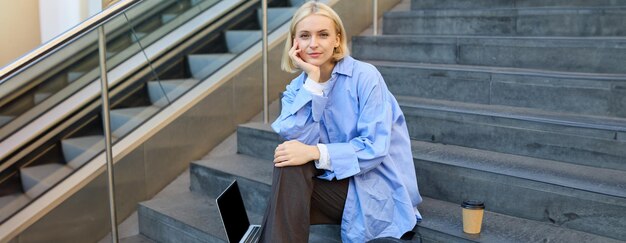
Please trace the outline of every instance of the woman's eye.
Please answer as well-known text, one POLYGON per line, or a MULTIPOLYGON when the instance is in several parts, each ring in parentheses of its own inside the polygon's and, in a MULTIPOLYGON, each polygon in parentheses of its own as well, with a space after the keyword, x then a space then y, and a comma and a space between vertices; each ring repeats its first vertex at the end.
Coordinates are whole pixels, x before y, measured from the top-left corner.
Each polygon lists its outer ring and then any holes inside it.
POLYGON ((321 36, 323 37, 327 37, 330 35, 327 33, 322 33, 321 36))
POLYGON ((310 36, 307 34, 302 34, 301 33, 300 38, 307 38, 310 36))

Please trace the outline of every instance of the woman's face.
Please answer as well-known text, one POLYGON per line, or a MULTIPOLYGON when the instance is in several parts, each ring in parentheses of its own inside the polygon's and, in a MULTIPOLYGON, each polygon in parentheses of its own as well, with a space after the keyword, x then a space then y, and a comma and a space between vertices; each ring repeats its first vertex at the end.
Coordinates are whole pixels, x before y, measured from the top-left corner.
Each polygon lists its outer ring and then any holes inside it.
POLYGON ((296 32, 295 41, 298 43, 301 50, 300 57, 306 62, 321 67, 328 65, 333 65, 332 57, 334 53, 334 48, 339 46, 339 38, 332 20, 325 16, 317 15, 313 14, 306 17, 299 22, 296 26, 296 32))

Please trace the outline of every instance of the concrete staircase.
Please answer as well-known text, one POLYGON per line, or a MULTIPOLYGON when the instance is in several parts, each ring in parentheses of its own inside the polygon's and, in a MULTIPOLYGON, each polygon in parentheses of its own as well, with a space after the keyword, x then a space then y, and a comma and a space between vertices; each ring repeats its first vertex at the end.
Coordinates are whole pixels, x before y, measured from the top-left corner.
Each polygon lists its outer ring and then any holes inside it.
MULTIPOLYGON (((413 241, 433 242, 626 242, 626 105, 626 41, 623 21, 626 1, 502 0, 456 1, 450 0, 413 0, 410 12, 385 13, 383 36, 361 36, 353 39, 353 56, 376 65, 401 105, 406 117, 412 141, 413 158, 424 202, 419 207, 425 219, 418 225, 418 237, 413 241), (467 198, 484 200, 487 207, 482 233, 478 235, 463 234, 459 204, 467 198)), ((249 217, 254 224, 260 222, 270 191, 273 151, 282 139, 266 124, 250 123, 240 125, 231 151, 192 163, 185 190, 141 203, 138 210, 141 235, 159 242, 224 242, 225 236, 213 199, 235 178, 239 181, 249 217)), ((312 227, 311 242, 339 242, 339 227, 326 225, 312 227)), ((237 39, 256 39, 256 32, 234 32, 230 35, 248 35, 237 39)))
POLYGON ((511 0, 475 1, 421 1, 413 0, 410 11, 385 13, 383 36, 360 36, 353 39, 353 53, 356 58, 370 62, 377 66, 401 105, 408 122, 418 180, 422 195, 427 198, 421 207, 425 219, 419 226, 424 241, 531 242, 609 242, 626 240, 626 129, 624 98, 626 83, 626 70, 622 64, 626 59, 626 28, 622 25, 626 2, 612 1, 515 1, 511 0), (478 236, 463 234, 461 230, 458 205, 467 198, 485 200, 489 214, 485 219, 484 231, 478 236))
MULTIPOLYGON (((240 154, 233 154, 213 157, 208 159, 192 162, 190 169, 190 182, 186 185, 189 190, 182 190, 164 197, 154 199, 140 204, 138 209, 139 221, 139 231, 146 237, 159 242, 225 242, 226 237, 224 229, 215 204, 215 199, 228 185, 233 180, 237 178, 250 220, 252 224, 260 224, 266 207, 271 185, 272 167, 271 161, 240 154), (184 200, 176 200, 178 198, 184 198, 184 200), (176 201, 180 203, 172 203, 176 201)), ((318 225, 312 227, 309 242, 340 242, 338 225, 318 225)))
MULTIPOLYGON (((614 239, 572 229, 578 227, 587 227, 602 231, 607 229, 615 219, 623 218, 623 200, 617 198, 626 196, 622 186, 626 182, 623 171, 604 169, 469 148, 414 140, 412 146, 417 173, 425 200, 420 209, 426 219, 420 224, 419 231, 424 242, 456 242, 469 241, 492 242, 522 242, 537 241, 558 242, 620 242, 614 239), (490 210, 486 212, 484 230, 480 237, 462 234, 459 204, 454 202, 459 202, 469 195, 486 199, 490 210), (578 215, 594 215, 576 222, 578 215), (521 199, 510 195, 525 195, 521 199)), ((214 199, 234 178, 239 181, 248 212, 253 222, 259 222, 270 191, 273 150, 282 140, 268 125, 259 123, 240 124, 235 141, 231 142, 234 149, 191 164, 189 190, 142 203, 139 209, 139 225, 142 234, 159 242, 171 242, 182 239, 186 242, 210 242, 224 239, 222 227, 215 210, 214 199), (185 202, 173 203, 176 199, 185 197, 185 202)), ((338 226, 314 226, 310 242, 339 242, 338 226)))
MULTIPOLYGON (((560 242, 620 242, 611 238, 574 229, 586 227, 605 232, 607 227, 618 228, 610 225, 623 216, 624 199, 616 199, 625 195, 623 186, 626 182, 623 171, 603 169, 469 148, 414 140, 411 146, 422 195, 426 198, 420 209, 424 217, 418 229, 423 242, 463 242, 468 241, 491 242, 529 242, 533 241, 560 242), (485 200, 489 206, 485 218, 483 231, 479 237, 462 233, 459 203, 470 195, 485 200), (581 215, 594 215, 585 218, 581 215)), ((265 208, 270 186, 271 167, 272 151, 282 140, 268 125, 258 123, 241 124, 237 131, 237 154, 225 154, 206 160, 193 162, 191 168, 191 190, 201 191, 214 196, 234 179, 240 181, 247 208, 265 208)))

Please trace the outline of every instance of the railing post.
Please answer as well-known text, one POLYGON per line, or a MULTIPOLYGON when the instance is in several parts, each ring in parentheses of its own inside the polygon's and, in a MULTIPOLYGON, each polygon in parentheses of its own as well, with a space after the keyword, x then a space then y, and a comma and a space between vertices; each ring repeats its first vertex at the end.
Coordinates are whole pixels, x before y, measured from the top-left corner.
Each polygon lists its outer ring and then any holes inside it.
POLYGON ((267 0, 262 0, 262 12, 263 17, 262 24, 262 34, 263 38, 262 43, 262 47, 263 77, 263 120, 265 124, 269 123, 268 97, 268 38, 267 34, 268 30, 267 22, 268 18, 267 13, 267 0))
POLYGON ((378 25, 377 21, 378 11, 378 0, 373 0, 373 34, 374 36, 378 35, 378 25))
POLYGON ((116 213, 115 202, 116 204, 115 198, 113 168, 112 149, 110 119, 109 99, 108 88, 108 83, 106 63, 106 42, 104 28, 104 24, 97 28, 99 37, 98 41, 99 47, 99 55, 101 88, 102 106, 102 112, 104 128, 106 157, 108 180, 108 191, 110 211, 111 229, 112 242, 117 243, 119 239, 118 238, 116 213))

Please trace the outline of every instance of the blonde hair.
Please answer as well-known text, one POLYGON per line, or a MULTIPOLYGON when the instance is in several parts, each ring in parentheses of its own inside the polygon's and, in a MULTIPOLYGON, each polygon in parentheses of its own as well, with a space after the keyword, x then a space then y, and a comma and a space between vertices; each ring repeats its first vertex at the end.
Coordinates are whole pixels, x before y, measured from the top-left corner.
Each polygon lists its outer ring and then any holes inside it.
POLYGON ((311 15, 318 15, 328 17, 334 22, 336 31, 339 38, 339 46, 335 49, 332 57, 334 61, 338 61, 350 54, 347 43, 345 30, 342 21, 336 12, 326 4, 312 1, 310 1, 302 5, 295 13, 291 21, 289 32, 289 36, 286 41, 284 51, 282 56, 281 69, 288 72, 293 73, 299 70, 299 69, 291 59, 289 55, 289 51, 293 45, 293 41, 295 37, 295 29, 298 23, 305 18, 311 15))

